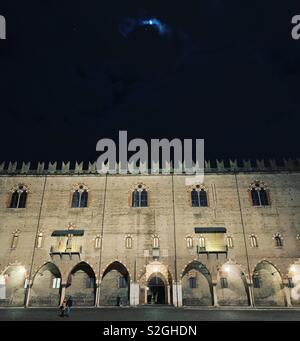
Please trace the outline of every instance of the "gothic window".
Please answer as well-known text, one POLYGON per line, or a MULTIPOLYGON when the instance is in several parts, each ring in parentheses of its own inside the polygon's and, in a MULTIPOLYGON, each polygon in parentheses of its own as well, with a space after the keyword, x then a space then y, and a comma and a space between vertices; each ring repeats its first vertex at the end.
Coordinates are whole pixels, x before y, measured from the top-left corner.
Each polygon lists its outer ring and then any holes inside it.
POLYGON ((126 236, 125 241, 125 248, 127 249, 131 249, 132 247, 132 243, 133 241, 131 236, 126 236))
POLYGON ((148 205, 148 191, 145 185, 141 184, 136 185, 132 192, 132 207, 147 207, 148 205))
POLYGON ((153 248, 158 248, 159 246, 159 237, 156 235, 154 235, 153 238, 153 248))
POLYGON ((11 249, 15 249, 17 246, 19 238, 20 232, 21 231, 17 230, 13 233, 12 243, 11 244, 11 249))
POLYGON ((282 247, 283 245, 283 239, 280 234, 276 234, 273 238, 274 238, 276 248, 277 247, 282 247))
POLYGON ((257 238, 255 235, 251 235, 250 238, 250 246, 254 248, 257 247, 258 247, 258 243, 257 238))
POLYGON ((266 206, 270 205, 269 194, 267 189, 263 182, 262 182, 257 181, 250 185, 250 186, 249 190, 251 194, 252 205, 255 206, 266 206))
POLYGON ((100 249, 100 236, 98 236, 100 235, 96 236, 95 241, 95 249, 100 249))
POLYGON ((77 185, 73 188, 72 201, 71 207, 74 208, 83 208, 88 206, 88 188, 84 184, 81 184, 77 185))
POLYGON ((205 187, 202 185, 196 185, 192 187, 191 192, 191 199, 192 207, 207 207, 208 205, 207 191, 205 187))
POLYGON ((39 232, 37 237, 36 246, 37 248, 41 248, 42 247, 43 237, 43 233, 41 232, 39 232))
POLYGON ((26 207, 26 203, 28 190, 26 186, 21 184, 11 190, 11 198, 9 207, 12 208, 24 208, 26 207))
POLYGON ((119 279, 119 288, 126 288, 127 286, 126 278, 124 276, 120 276, 119 279))
POLYGON ((231 236, 227 236, 226 240, 227 238, 227 247, 229 248, 233 248, 233 238, 231 236))
POLYGON ((189 249, 193 248, 193 238, 191 236, 187 236, 186 239, 186 247, 189 249))

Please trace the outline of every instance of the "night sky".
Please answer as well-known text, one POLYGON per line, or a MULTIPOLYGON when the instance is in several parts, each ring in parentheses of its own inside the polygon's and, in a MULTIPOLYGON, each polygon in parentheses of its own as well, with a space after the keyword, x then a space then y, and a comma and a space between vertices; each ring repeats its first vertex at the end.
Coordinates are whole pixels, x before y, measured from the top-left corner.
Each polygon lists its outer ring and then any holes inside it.
POLYGON ((150 1, 100 0, 78 1, 46 0, 32 1, 0 0, 0 13, 7 18, 7 40, 0 40, 0 70, 1 160, 38 161, 95 160, 99 154, 95 149, 97 140, 105 137, 117 140, 119 130, 128 130, 129 138, 205 138, 205 159, 292 157, 299 157, 300 95, 300 40, 296 41, 291 38, 291 18, 300 12, 300 2, 296 0, 277 1, 261 0, 218 0, 150 1), (168 28, 168 33, 161 34, 155 26, 133 24, 146 18, 156 18, 168 28))

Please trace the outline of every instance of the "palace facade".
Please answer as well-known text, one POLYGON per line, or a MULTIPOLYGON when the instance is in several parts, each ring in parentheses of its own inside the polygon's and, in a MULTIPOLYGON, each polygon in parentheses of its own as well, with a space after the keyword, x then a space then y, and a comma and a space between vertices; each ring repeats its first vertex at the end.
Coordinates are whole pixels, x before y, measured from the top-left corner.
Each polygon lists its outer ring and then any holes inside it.
POLYGON ((85 169, 83 163, 76 163, 72 168, 68 162, 57 168, 57 163, 50 163, 46 169, 45 163, 39 163, 36 169, 30 169, 30 164, 5 163, 0 164, 0 306, 58 306, 64 297, 72 296, 75 305, 89 306, 125 305, 154 304, 169 304, 180 306, 300 306, 300 160, 286 160, 280 165, 271 160, 267 162, 234 161, 210 163, 206 162, 204 184, 186 185, 186 179, 192 175, 155 173, 147 175, 99 175, 95 169, 95 163, 89 163, 85 169))

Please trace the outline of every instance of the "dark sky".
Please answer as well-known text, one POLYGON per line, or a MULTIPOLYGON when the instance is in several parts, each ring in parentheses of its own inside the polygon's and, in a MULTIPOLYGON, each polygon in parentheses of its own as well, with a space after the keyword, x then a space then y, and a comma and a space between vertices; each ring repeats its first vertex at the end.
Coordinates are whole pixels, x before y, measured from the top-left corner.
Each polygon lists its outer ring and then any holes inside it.
POLYGON ((0 13, 7 19, 7 41, 0 40, 0 67, 1 159, 27 161, 48 160, 94 160, 98 155, 95 150, 97 140, 105 137, 117 139, 119 130, 128 130, 129 138, 205 138, 205 159, 222 158, 247 158, 292 157, 299 156, 300 66, 300 40, 296 41, 291 38, 291 17, 300 13, 300 2, 291 0, 279 1, 271 0, 193 0, 175 1, 168 0, 150 1, 100 0, 78 1, 46 0, 32 1, 1 0, 0 13), (137 26, 125 38, 119 29, 129 18, 136 20, 155 16, 169 27, 169 33, 161 36, 155 28, 137 26))

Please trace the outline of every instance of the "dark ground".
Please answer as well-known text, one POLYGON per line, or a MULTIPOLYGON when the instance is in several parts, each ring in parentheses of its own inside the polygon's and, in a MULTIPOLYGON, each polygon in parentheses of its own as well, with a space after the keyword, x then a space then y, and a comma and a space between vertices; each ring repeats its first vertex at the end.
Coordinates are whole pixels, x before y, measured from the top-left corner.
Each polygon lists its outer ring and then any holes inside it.
POLYGON ((71 318, 62 318, 58 316, 58 310, 51 308, 31 308, 27 309, 21 308, 0 308, 0 321, 64 321, 68 320, 75 321, 300 321, 300 309, 236 309, 223 308, 213 309, 215 308, 207 309, 163 307, 155 307, 119 308, 73 308, 71 318))

